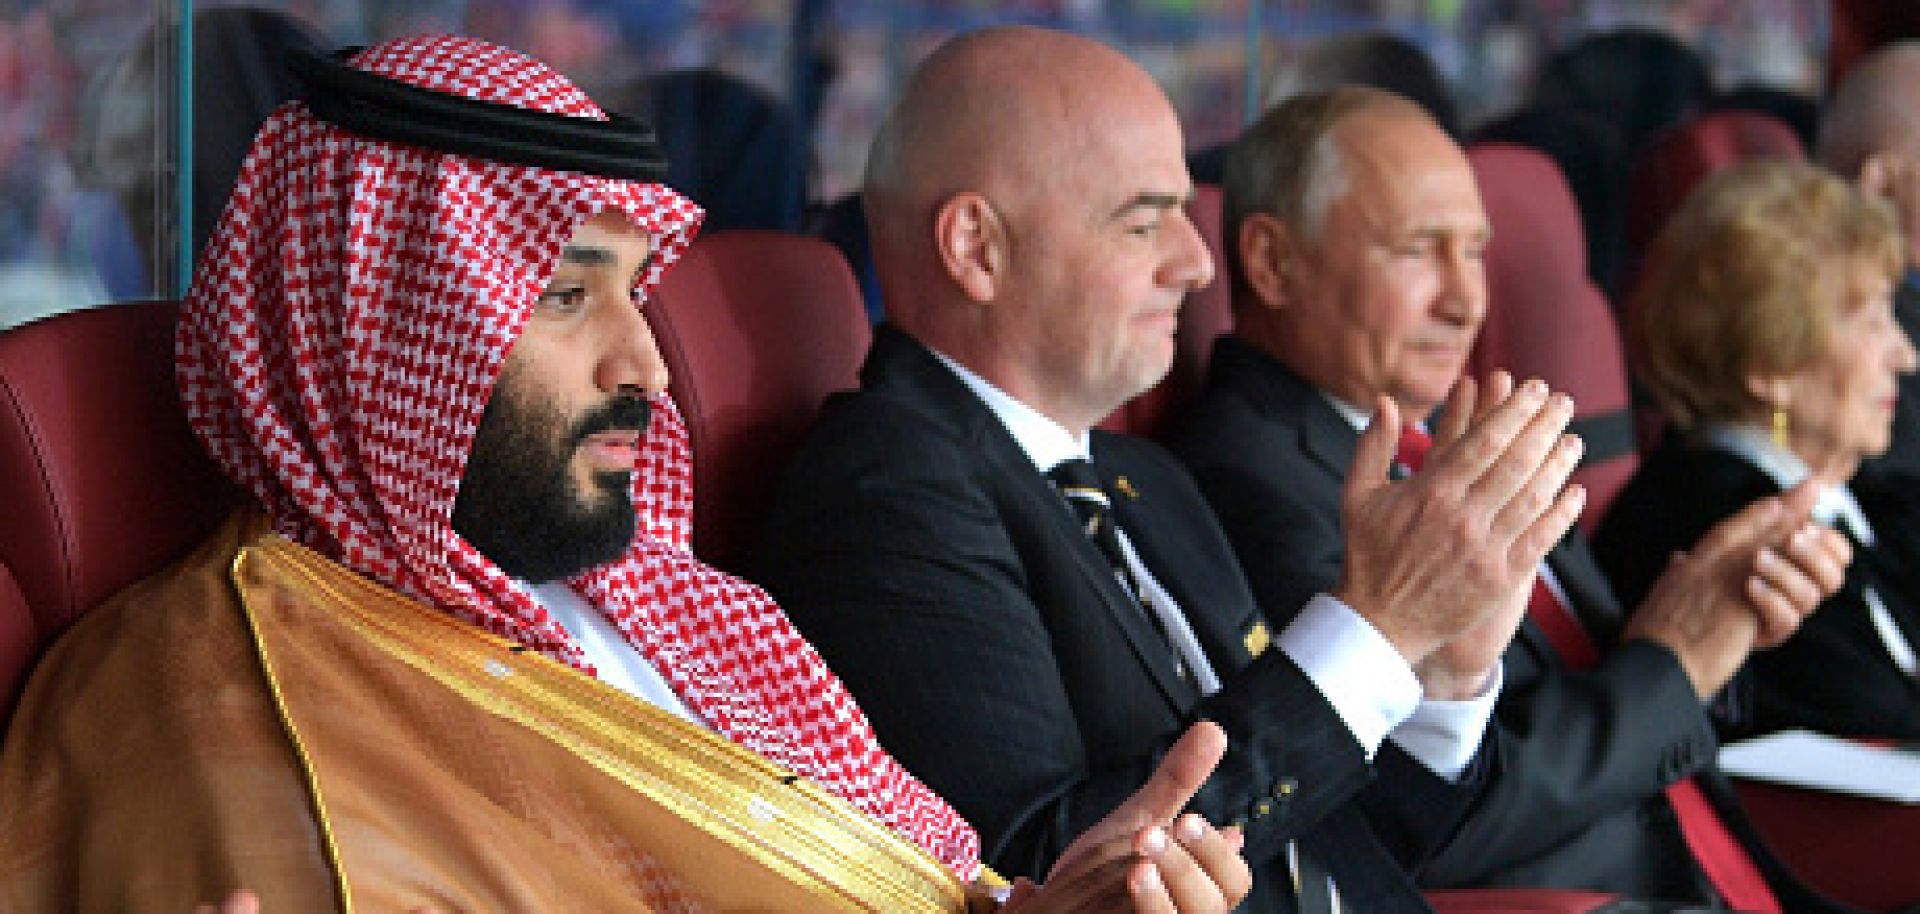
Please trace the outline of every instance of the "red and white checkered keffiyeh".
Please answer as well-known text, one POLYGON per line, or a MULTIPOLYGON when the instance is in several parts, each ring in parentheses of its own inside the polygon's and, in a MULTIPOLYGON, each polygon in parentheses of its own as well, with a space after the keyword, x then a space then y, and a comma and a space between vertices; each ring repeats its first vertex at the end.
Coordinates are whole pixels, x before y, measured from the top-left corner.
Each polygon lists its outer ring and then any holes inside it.
MULTIPOLYGON (((221 467, 260 498, 278 531, 387 585, 592 674, 578 648, 538 602, 453 531, 449 520, 474 433, 505 358, 575 228, 598 211, 619 210, 653 236, 655 254, 640 291, 650 290, 690 242, 702 214, 698 207, 663 186, 488 161, 359 137, 316 119, 298 102, 277 111, 257 136, 222 221, 202 258, 182 314, 178 343, 178 379, 189 419, 221 467)), ((686 428, 664 395, 643 445, 633 494, 641 522, 628 554, 571 582, 665 676, 682 699, 725 736, 835 792, 921 846, 966 880, 978 873, 978 835, 957 813, 886 754, 842 684, 761 589, 702 564, 689 553, 691 482, 686 428)), ((571 116, 604 119, 604 113, 564 76, 522 54, 472 39, 431 35, 381 44, 352 59, 362 69, 434 90, 571 116)))

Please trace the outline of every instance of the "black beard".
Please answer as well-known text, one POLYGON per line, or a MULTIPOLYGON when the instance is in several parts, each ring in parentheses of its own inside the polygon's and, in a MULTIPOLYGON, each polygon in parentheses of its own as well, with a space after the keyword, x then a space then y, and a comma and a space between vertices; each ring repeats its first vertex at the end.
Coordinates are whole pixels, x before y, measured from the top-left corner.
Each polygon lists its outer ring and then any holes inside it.
POLYGON ((645 398, 621 395, 583 417, 571 427, 552 403, 519 392, 510 372, 503 372, 479 422, 452 514, 452 528, 506 574, 535 584, 561 579, 610 562, 622 556, 633 539, 637 521, 630 497, 631 473, 614 471, 594 473, 591 489, 582 493, 574 484, 569 465, 578 447, 591 435, 610 430, 634 430, 644 435, 650 420, 650 407, 645 398))

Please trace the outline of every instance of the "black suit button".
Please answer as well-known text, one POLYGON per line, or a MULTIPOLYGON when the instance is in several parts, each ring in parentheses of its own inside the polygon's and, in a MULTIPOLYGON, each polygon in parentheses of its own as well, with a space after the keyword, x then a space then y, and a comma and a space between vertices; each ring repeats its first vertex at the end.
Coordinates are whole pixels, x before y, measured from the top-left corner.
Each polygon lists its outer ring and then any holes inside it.
POLYGON ((1271 814, 1273 807, 1272 801, 1268 799, 1261 799, 1254 804, 1253 813, 1254 818, 1261 818, 1271 814))
POLYGON ((1291 777, 1283 777, 1275 779, 1270 788, 1271 795, 1277 799, 1284 800, 1290 799, 1298 791, 1298 783, 1296 779, 1291 777))

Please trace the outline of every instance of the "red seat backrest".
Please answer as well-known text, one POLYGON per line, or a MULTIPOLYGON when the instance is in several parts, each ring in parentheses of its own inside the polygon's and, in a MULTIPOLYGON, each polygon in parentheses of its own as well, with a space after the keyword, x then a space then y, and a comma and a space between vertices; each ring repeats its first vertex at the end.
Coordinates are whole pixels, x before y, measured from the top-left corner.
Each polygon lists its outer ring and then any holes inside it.
POLYGON ((1565 181, 1552 160, 1534 149, 1507 143, 1473 144, 1468 153, 1494 233, 1485 257, 1489 302, 1486 320, 1467 367, 1476 378, 1500 367, 1520 378, 1538 377, 1573 396, 1576 406, 1575 430, 1586 443, 1587 452, 1575 477, 1590 493, 1582 522, 1590 529, 1637 466, 1628 402, 1627 377, 1619 330, 1606 301, 1589 277, 1579 213, 1565 181))
POLYGON ((1662 226, 1695 187, 1712 174, 1746 160, 1769 157, 1803 160, 1807 154, 1790 126, 1772 116, 1757 111, 1728 109, 1704 114, 1668 130, 1647 147, 1635 163, 1630 179, 1628 209, 1628 245, 1636 257, 1645 253, 1662 226))
POLYGON ((1841 901, 1872 911, 1908 911, 1920 904, 1920 868, 1903 865, 1912 849, 1920 846, 1920 806, 1738 779, 1735 784, 1747 815, 1761 835, 1794 872, 1812 886, 1841 901))
POLYGON ((1174 411, 1196 393, 1205 380, 1207 365, 1216 339, 1232 330, 1231 283, 1223 255, 1223 196, 1220 187, 1200 183, 1187 212, 1205 242, 1215 265, 1215 278, 1208 286, 1188 292, 1181 309, 1176 330, 1174 361, 1166 379, 1123 406, 1102 423, 1102 428, 1152 437, 1161 431, 1174 411))
POLYGON ((1619 900, 1616 895, 1569 890, 1545 889, 1467 889, 1429 891, 1424 895, 1436 914, 1582 914, 1602 909, 1619 900))
POLYGON ((701 237, 665 278, 650 309, 653 329, 672 376, 671 391, 688 424, 695 468, 694 548, 703 559, 722 568, 736 566, 755 529, 756 516, 828 393, 853 387, 871 339, 870 325, 853 275, 836 248, 816 239, 770 231, 724 231, 701 237))
POLYGON ((212 464, 188 428, 175 391, 173 333, 177 306, 172 302, 141 302, 63 314, 0 333, 0 524, 0 563, 10 570, 30 612, 31 638, 37 650, 103 599, 186 553, 220 521, 238 496, 212 464))

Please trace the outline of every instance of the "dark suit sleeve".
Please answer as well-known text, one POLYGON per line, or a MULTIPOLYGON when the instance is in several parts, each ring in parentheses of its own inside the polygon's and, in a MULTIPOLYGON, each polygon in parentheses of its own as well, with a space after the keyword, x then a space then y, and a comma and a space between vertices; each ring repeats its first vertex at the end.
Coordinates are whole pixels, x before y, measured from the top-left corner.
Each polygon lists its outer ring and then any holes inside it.
POLYGON ((1515 865, 1545 855, 1613 816, 1633 817, 1642 803, 1658 797, 1667 785, 1710 764, 1717 748, 1713 727, 1673 653, 1661 646, 1638 640, 1617 647, 1592 671, 1576 672, 1525 657, 1528 648, 1517 643, 1507 654, 1509 683, 1500 700, 1494 732, 1500 767, 1454 840, 1420 872, 1424 885, 1482 885, 1515 865))
MULTIPOLYGON (((888 750, 963 812, 981 832, 988 861, 1008 875, 1043 876, 1064 846, 1139 788, 1188 721, 1155 700, 1076 693, 1073 685, 1098 672, 1069 666, 1104 662, 1081 647, 1091 639, 1074 626, 1097 624, 1091 613, 1053 613, 1030 598, 1046 572, 1018 549, 1001 506, 989 493, 975 448, 914 426, 911 410, 884 411, 861 419, 824 419, 792 469, 751 568, 857 696, 888 750)), ((1329 705, 1278 651, 1269 651, 1197 710, 1226 728, 1232 748, 1191 806, 1216 823, 1248 821, 1248 857, 1258 863, 1354 793, 1370 777, 1359 747, 1329 705)))

